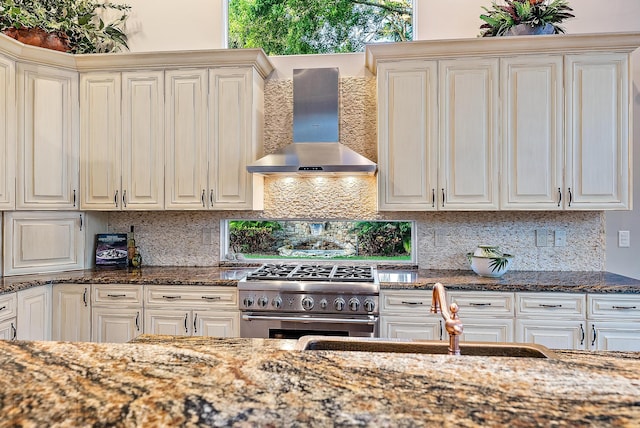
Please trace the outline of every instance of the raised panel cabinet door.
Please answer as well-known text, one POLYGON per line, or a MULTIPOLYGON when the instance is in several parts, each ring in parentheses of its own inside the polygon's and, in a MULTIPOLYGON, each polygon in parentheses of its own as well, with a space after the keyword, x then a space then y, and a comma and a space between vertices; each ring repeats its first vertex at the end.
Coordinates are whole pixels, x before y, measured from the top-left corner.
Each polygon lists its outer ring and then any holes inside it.
POLYGON ((91 318, 90 295, 90 285, 78 284, 57 284, 53 287, 52 296, 52 340, 57 341, 89 342, 91 339, 91 318))
POLYGON ((208 85, 207 70, 171 70, 165 72, 165 156, 166 160, 165 179, 165 209, 205 209, 207 205, 207 187, 208 130, 207 99, 208 85))
POLYGON ((36 341, 51 340, 51 318, 52 314, 51 301, 51 285, 46 285, 19 291, 17 295, 17 340, 31 340, 36 341))
POLYGON ((500 208, 511 210, 561 210, 564 189, 563 178, 564 155, 563 124, 563 56, 523 56, 519 57, 502 58, 500 63, 501 69, 502 149, 501 200, 500 208))
POLYGON ((254 143, 259 137, 255 135, 253 116, 253 97, 254 71, 249 68, 230 68, 226 69, 210 69, 209 74, 209 181, 209 193, 206 197, 210 208, 223 210, 228 209, 253 209, 252 175, 246 171, 246 165, 256 158, 256 149, 254 143))
POLYGON ((445 334, 442 320, 435 317, 416 317, 392 315, 380 316, 380 328, 379 337, 384 338, 411 339, 434 340, 442 340, 445 334))
POLYGON ((14 62, 0 56, 0 210, 13 210, 15 207, 15 186, 16 142, 15 91, 15 66, 14 62))
POLYGON ((16 318, 11 318, 4 321, 0 322, 0 340, 15 340, 17 337, 16 322, 16 318))
POLYGON ((499 66, 498 59, 461 59, 439 61, 439 97, 440 101, 439 122, 440 138, 437 201, 441 210, 497 210, 499 206, 499 168, 498 87, 499 66))
POLYGON ((629 58, 627 54, 601 54, 567 55, 565 60, 566 100, 566 184, 569 197, 564 199, 567 209, 630 209, 630 178, 629 109, 631 93, 629 83, 629 58))
POLYGON ((406 62, 382 64, 378 68, 378 119, 379 123, 378 148, 378 210, 437 210, 436 201, 438 140, 437 61, 408 61, 406 62))
POLYGON ((542 345, 552 349, 575 349, 582 350, 587 349, 587 341, 586 322, 583 320, 540 319, 516 319, 516 342, 525 343, 532 343, 542 345))
POLYGON ((4 214, 4 275, 54 272, 84 269, 85 236, 84 231, 84 214, 76 212, 18 211, 4 214))
POLYGON ((143 329, 142 308, 125 308, 103 307, 92 308, 92 341, 100 343, 125 343, 130 341, 142 333, 143 329))
POLYGON ((144 316, 145 317, 144 328, 145 333, 152 334, 170 335, 177 336, 188 336, 192 335, 192 317, 191 310, 187 309, 183 310, 179 309, 175 310, 159 309, 146 309, 144 316))
POLYGON ((139 72, 122 72, 122 193, 120 198, 123 210, 159 210, 164 208, 164 77, 163 71, 143 71, 139 72))
POLYGON ((618 351, 635 352, 640 352, 640 322, 605 322, 597 321, 589 324, 589 350, 595 350, 618 351))
POLYGON ((81 191, 80 207, 84 210, 120 210, 121 204, 122 146, 121 117, 121 73, 99 73, 85 73, 80 76, 80 163, 81 191))
POLYGON ((514 319, 484 318, 476 318, 467 316, 462 319, 463 325, 463 333, 459 339, 463 342, 467 341, 488 342, 514 342, 514 319))
POLYGON ((200 336, 223 337, 239 337, 240 331, 239 327, 240 323, 240 311, 193 311, 193 336, 200 336))
POLYGON ((79 120, 78 73, 44 66, 17 63, 18 145, 17 182, 16 209, 78 209, 79 172, 79 120))

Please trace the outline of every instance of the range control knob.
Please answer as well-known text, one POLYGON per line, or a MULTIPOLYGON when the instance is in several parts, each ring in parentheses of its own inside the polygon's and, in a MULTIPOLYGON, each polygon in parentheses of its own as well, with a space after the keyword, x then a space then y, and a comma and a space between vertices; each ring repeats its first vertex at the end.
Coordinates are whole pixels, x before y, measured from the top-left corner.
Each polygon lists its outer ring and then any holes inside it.
POLYGON ((303 309, 307 310, 311 310, 314 306, 314 302, 313 298, 306 296, 308 297, 304 297, 301 302, 303 309))
POLYGON ((243 299, 243 303, 245 307, 250 307, 252 306, 254 302, 253 297, 246 297, 243 299))
POLYGON ((328 303, 326 299, 324 297, 320 302, 320 306, 322 309, 326 309, 328 305, 328 303))
POLYGON ((375 303, 374 301, 370 299, 366 299, 364 302, 364 309, 368 312, 373 312, 375 308, 375 303))
POLYGON ((356 298, 351 298, 349 301, 349 307, 351 311, 356 311, 359 309, 360 305, 360 303, 358 299, 356 298))
POLYGON ((272 306, 278 309, 281 307, 283 302, 280 296, 276 296, 272 301, 272 306))
POLYGON ((345 300, 342 298, 336 298, 334 301, 334 308, 338 311, 342 311, 344 308, 346 304, 345 300))
POLYGON ((269 301, 267 297, 265 296, 261 296, 257 301, 257 305, 262 308, 266 307, 268 305, 269 301))

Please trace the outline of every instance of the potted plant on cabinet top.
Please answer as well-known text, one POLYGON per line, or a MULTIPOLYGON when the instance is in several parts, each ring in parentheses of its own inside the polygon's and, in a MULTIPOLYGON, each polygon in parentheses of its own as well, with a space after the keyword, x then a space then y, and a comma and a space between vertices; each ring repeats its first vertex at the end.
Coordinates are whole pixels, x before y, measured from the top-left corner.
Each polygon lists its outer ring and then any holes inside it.
POLYGON ((76 54, 85 53, 104 53, 118 51, 128 47, 124 27, 131 6, 121 4, 101 3, 91 0, 3 0, 0 6, 0 31, 5 34, 24 43, 76 54))
POLYGON ((503 4, 499 4, 494 0, 490 8, 483 7, 486 13, 479 16, 485 22, 480 28, 482 37, 518 35, 551 34, 564 33, 564 29, 558 25, 566 19, 574 17, 572 13, 573 9, 569 6, 567 0, 504 0, 503 4))

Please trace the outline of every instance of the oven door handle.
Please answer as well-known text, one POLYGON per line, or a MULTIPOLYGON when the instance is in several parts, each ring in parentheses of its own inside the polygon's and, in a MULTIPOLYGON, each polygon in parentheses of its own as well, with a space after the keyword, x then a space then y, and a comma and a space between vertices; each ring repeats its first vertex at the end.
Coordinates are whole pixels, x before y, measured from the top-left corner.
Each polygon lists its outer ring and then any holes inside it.
POLYGON ((267 316, 243 314, 242 319, 247 321, 258 320, 281 321, 299 322, 308 323, 324 323, 349 324, 372 325, 376 325, 378 320, 378 316, 370 316, 366 319, 359 319, 347 318, 343 319, 339 318, 309 317, 303 317, 271 316, 267 316))

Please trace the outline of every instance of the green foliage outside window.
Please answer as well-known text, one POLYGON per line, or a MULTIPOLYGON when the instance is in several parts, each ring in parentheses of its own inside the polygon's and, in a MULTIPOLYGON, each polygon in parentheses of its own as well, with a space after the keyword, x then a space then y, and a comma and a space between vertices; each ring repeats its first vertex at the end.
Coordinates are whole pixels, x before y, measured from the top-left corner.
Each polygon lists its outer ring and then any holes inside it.
POLYGON ((401 41, 412 40, 412 0, 229 0, 229 30, 228 39, 230 48, 263 48, 268 55, 280 55, 355 52, 363 51, 365 44, 382 41, 401 41))

